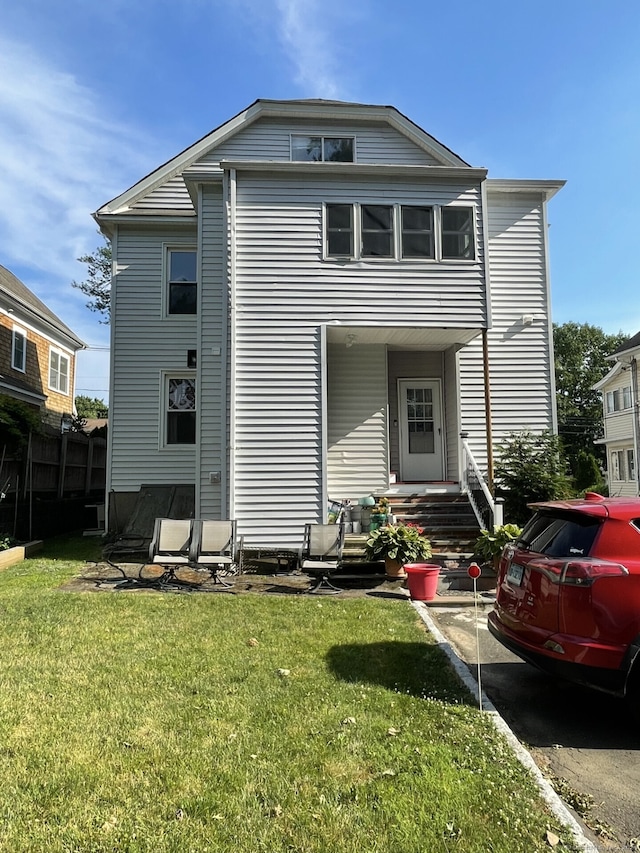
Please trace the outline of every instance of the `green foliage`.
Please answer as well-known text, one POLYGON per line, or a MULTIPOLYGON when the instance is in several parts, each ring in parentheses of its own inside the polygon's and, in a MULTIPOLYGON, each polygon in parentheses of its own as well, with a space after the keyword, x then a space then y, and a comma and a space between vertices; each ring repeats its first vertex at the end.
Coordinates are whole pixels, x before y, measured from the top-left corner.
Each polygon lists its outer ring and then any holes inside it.
POLYGON ((486 530, 482 530, 475 544, 474 553, 476 555, 486 562, 492 562, 494 558, 500 555, 506 544, 513 541, 519 537, 523 529, 518 525, 509 523, 501 526, 495 526, 492 531, 486 530))
POLYGON ((423 534, 423 528, 410 524, 385 525, 371 532, 366 544, 367 559, 375 560, 388 558, 392 560, 396 560, 403 564, 419 561, 430 557, 432 553, 431 543, 423 534))
POLYGON ((26 444, 30 432, 39 432, 42 426, 40 416, 38 412, 24 403, 6 395, 0 395, 0 446, 5 446, 11 450, 17 450, 26 444))
POLYGON ((17 544, 17 540, 12 536, 8 534, 0 534, 0 551, 4 551, 9 549, 17 544))
MULTIPOLYGON (((600 394, 592 388, 610 370, 611 364, 605 359, 626 340, 627 336, 620 332, 616 334, 606 334, 598 326, 571 322, 554 326, 555 373, 558 417, 558 431, 568 460, 575 476, 578 453, 586 448, 592 448, 594 441, 602 435, 603 410, 600 394)), ((604 461, 604 448, 595 446, 594 453, 604 461)))
POLYGON ((108 413, 108 408, 104 400, 83 395, 79 395, 75 397, 75 405, 78 417, 83 418, 93 418, 106 417, 108 413))
POLYGON ((577 455, 574 470, 574 487, 578 492, 589 491, 600 491, 605 485, 599 465, 595 455, 582 449, 577 455))
POLYGON ((537 434, 526 431, 512 433, 499 450, 495 471, 495 480, 499 493, 505 500, 505 514, 514 523, 522 525, 527 521, 531 514, 527 505, 532 502, 565 498, 570 495, 570 482, 566 473, 566 465, 558 437, 548 432, 537 434))
POLYGON ((89 309, 102 315, 104 319, 98 321, 107 325, 110 321, 110 308, 112 261, 112 248, 110 243, 105 240, 105 245, 97 247, 92 254, 81 256, 78 261, 87 265, 87 280, 80 282, 72 281, 72 286, 91 298, 86 304, 89 309))

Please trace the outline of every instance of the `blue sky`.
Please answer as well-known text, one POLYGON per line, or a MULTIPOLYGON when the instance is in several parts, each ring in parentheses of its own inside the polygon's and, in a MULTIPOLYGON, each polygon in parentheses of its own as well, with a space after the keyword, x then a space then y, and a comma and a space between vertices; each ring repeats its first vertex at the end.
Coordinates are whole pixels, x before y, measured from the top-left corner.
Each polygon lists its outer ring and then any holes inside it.
POLYGON ((84 278, 85 268, 75 260, 101 243, 91 212, 258 98, 319 97, 393 105, 473 165, 487 167, 492 178, 567 179, 567 185, 549 204, 553 316, 556 322, 589 322, 609 332, 640 330, 637 260, 640 239, 633 193, 640 180, 640 4, 635 0, 542 0, 530 4, 507 0, 459 0, 454 4, 423 0, 195 0, 0 0, 0 263, 16 274, 92 348, 79 356, 77 392, 108 399, 108 331, 84 306, 85 299, 69 282, 84 278))

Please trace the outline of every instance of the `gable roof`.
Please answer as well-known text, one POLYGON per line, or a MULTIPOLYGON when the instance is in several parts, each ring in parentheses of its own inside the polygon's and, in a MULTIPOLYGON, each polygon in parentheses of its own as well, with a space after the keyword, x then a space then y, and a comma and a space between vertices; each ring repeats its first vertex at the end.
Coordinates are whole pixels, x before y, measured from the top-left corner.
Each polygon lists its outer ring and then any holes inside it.
POLYGON ((76 350, 85 348, 86 344, 76 336, 74 332, 50 309, 22 282, 4 266, 0 265, 0 298, 3 297, 9 301, 15 303, 29 314, 43 323, 60 336, 66 338, 71 347, 76 350))
POLYGON ((640 332, 639 332, 624 342, 615 350, 611 354, 608 358, 611 359, 621 354, 634 349, 640 347, 640 332))
POLYGON ((96 218, 128 208, 138 200, 182 172, 211 150, 264 116, 274 117, 307 118, 319 120, 344 119, 346 113, 351 119, 384 121, 409 138, 444 166, 459 168, 471 168, 469 164, 447 147, 417 125, 393 106, 363 104, 321 99, 281 100, 257 99, 248 107, 210 132, 136 183, 126 191, 104 205, 94 214, 96 218))

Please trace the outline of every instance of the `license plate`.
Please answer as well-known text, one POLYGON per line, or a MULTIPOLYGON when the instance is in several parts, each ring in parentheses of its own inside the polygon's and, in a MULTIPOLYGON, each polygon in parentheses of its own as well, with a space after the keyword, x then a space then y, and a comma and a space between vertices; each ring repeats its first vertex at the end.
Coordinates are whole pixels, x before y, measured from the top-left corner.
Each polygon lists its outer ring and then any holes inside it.
POLYGON ((524 567, 520 565, 512 563, 509 567, 506 577, 507 581, 512 584, 517 586, 521 585, 524 572, 524 567))

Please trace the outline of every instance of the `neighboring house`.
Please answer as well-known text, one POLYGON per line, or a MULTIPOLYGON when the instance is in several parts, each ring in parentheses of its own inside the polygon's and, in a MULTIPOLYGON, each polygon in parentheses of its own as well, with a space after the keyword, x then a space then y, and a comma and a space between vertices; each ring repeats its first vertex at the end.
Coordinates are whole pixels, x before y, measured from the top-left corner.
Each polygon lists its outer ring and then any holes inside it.
POLYGON ((299 545, 304 522, 325 520, 328 501, 396 491, 460 490, 466 481, 467 456, 461 433, 482 471, 490 470, 491 449, 513 430, 556 430, 547 241, 547 202, 563 185, 563 180, 488 180, 486 169, 473 167, 392 107, 317 100, 285 101, 259 100, 96 211, 95 217, 113 246, 112 326, 108 494, 121 521, 141 484, 193 484, 196 516, 235 517, 247 544, 299 545))
POLYGON ((607 478, 610 495, 636 496, 640 494, 638 476, 637 461, 639 457, 639 425, 638 418, 639 406, 638 361, 640 357, 640 332, 624 343, 607 358, 615 363, 608 373, 594 388, 602 393, 604 418, 604 438, 597 442, 606 445, 607 471, 607 478))
POLYGON ((10 271, 0 265, 0 393, 16 398, 38 410, 44 421, 55 428, 60 430, 64 414, 70 416, 74 409, 75 364, 77 351, 85 348, 85 344, 39 299, 10 271))

